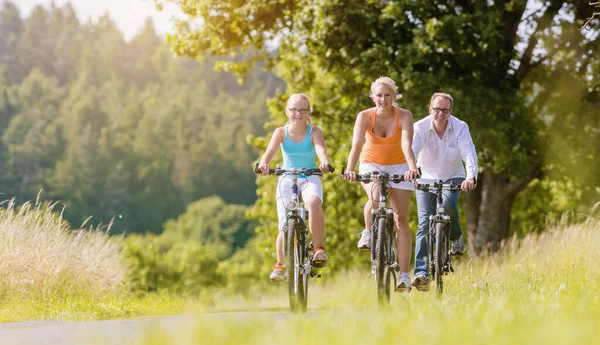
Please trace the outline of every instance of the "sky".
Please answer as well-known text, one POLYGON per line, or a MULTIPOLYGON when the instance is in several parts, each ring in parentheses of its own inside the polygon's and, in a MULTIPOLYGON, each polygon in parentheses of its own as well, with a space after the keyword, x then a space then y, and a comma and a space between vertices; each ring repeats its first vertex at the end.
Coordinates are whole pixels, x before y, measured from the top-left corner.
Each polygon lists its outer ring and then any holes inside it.
MULTIPOLYGON (((154 0, 9 0, 20 8, 22 18, 27 17, 35 6, 39 5, 49 8, 52 3, 59 7, 69 2, 74 8, 80 22, 85 24, 90 18, 94 23, 103 14, 108 13, 117 26, 123 33, 126 40, 129 40, 139 33, 143 27, 146 18, 152 17, 157 32, 161 35, 171 31, 173 26, 172 17, 182 17, 182 14, 176 6, 172 4, 165 4, 162 11, 157 11, 154 0)), ((1 4, 8 0, 0 0, 1 4)))

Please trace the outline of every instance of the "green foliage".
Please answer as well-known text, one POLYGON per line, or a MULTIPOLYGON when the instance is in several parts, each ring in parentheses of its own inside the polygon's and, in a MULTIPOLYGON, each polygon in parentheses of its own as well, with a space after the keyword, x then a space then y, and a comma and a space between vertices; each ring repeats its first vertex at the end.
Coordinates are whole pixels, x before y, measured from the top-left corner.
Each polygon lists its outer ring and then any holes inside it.
MULTIPOLYGON (((190 17, 179 22, 168 41, 175 54, 199 57, 206 52, 223 56, 254 49, 268 54, 267 65, 289 85, 285 93, 306 92, 311 96, 316 109, 315 122, 324 129, 328 149, 337 167, 342 165, 348 153, 351 133, 356 113, 372 104, 367 96, 370 82, 383 74, 396 80, 403 95, 400 105, 412 111, 416 121, 426 115, 430 94, 439 91, 451 93, 455 97, 454 114, 469 124, 479 154, 480 176, 477 194, 483 196, 469 210, 476 220, 473 232, 483 234, 474 243, 481 246, 509 237, 508 221, 498 223, 497 218, 509 219, 512 211, 519 217, 525 217, 527 213, 544 212, 544 207, 524 213, 520 208, 512 209, 513 199, 535 179, 570 180, 560 184, 571 191, 581 188, 591 196, 598 185, 599 154, 595 154, 600 142, 597 119, 598 107, 598 59, 593 53, 598 47, 598 21, 591 22, 585 34, 577 30, 593 9, 584 1, 554 1, 541 3, 533 1, 417 1, 401 0, 382 2, 352 0, 292 1, 260 4, 244 1, 235 4, 217 5, 212 1, 194 0, 182 3, 172 0, 164 0, 178 4, 190 17), (275 40, 276 50, 264 42, 275 40), (585 146, 593 147, 591 155, 586 154, 585 146), (586 168, 573 170, 573 164, 586 168), (577 141, 578 145, 564 144, 577 141)), ((338 182, 325 181, 327 232, 342 239, 333 249, 347 252, 360 220, 361 193, 338 182)), ((259 198, 253 215, 264 225, 257 230, 266 239, 258 245, 265 245, 272 240, 275 229, 268 219, 273 219, 274 182, 268 181, 259 186, 259 198)), ((272 121, 267 128, 283 123, 284 94, 275 97, 271 104, 272 121)), ((239 61, 239 68, 229 69, 243 73, 259 54, 239 61)), ((252 144, 264 150, 266 138, 251 138, 252 144)), ((558 215, 562 209, 558 207, 551 212, 558 215)), ((526 225, 515 221, 514 226, 526 225)))
POLYGON ((208 287, 222 285, 225 279, 217 273, 218 260, 216 255, 209 246, 205 246, 197 241, 183 241, 171 243, 163 238, 150 234, 144 236, 135 234, 127 237, 123 244, 124 259, 130 269, 126 279, 128 287, 131 291, 140 292, 167 291, 180 294, 197 293, 208 287))
POLYGON ((186 211, 176 219, 167 221, 164 225, 162 236, 168 241, 176 242, 181 241, 197 241, 211 247, 223 247, 224 252, 218 255, 219 260, 231 256, 234 251, 245 246, 247 241, 253 236, 257 222, 246 218, 245 213, 248 207, 243 205, 228 205, 220 198, 215 196, 201 199, 188 205, 186 211))
POLYGON ((164 225, 164 232, 159 236, 151 235, 129 235, 124 242, 124 255, 129 269, 128 282, 131 290, 139 292, 150 291, 167 291, 188 294, 197 294, 213 286, 228 286, 240 290, 251 281, 256 280, 260 257, 247 244, 253 235, 256 221, 246 219, 245 214, 249 206, 226 204, 221 198, 214 196, 190 204, 185 212, 176 219, 167 221, 164 225))

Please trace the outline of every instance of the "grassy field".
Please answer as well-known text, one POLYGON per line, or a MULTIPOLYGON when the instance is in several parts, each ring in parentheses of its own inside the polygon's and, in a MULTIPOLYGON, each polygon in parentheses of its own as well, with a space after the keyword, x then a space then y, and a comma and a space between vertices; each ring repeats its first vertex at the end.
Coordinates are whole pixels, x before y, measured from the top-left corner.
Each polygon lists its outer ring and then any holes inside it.
POLYGON ((313 280, 310 289, 309 312, 304 315, 292 315, 287 310, 285 285, 273 286, 267 291, 257 292, 252 299, 223 295, 206 297, 190 307, 189 312, 212 313, 176 331, 153 327, 139 344, 381 344, 385 343, 462 344, 590 344, 600 343, 600 283, 600 224, 594 220, 584 224, 572 226, 559 226, 539 236, 531 236, 520 242, 507 243, 502 253, 479 260, 463 260, 457 264, 456 273, 448 276, 445 295, 439 297, 432 291, 425 293, 414 290, 409 294, 394 294, 389 309, 379 310, 375 305, 374 279, 366 272, 351 272, 340 275, 335 279, 313 280), (236 310, 251 310, 253 313, 235 313, 236 310))
MULTIPOLYGON (((0 214, 0 322, 40 320, 88 320, 121 319, 150 315, 186 314, 191 317, 174 329, 158 323, 142 332, 135 344, 336 344, 368 344, 412 342, 430 344, 600 344, 600 283, 600 222, 592 219, 577 225, 559 224, 541 234, 506 243, 501 252, 479 259, 464 258, 455 264, 455 273, 446 277, 444 296, 414 291, 409 294, 393 294, 390 307, 382 310, 377 307, 373 277, 367 272, 353 271, 311 280, 309 295, 309 311, 303 315, 292 315, 288 310, 285 284, 267 284, 254 287, 242 295, 226 290, 206 290, 193 298, 163 293, 138 296, 126 292, 122 282, 125 270, 120 260, 119 237, 110 237, 101 229, 71 231, 52 210, 52 205, 26 205, 18 210, 9 205, 0 214)), ((102 344, 101 337, 91 341, 102 344)))
POLYGON ((108 236, 107 227, 72 230, 60 217, 60 210, 54 210, 55 204, 27 203, 18 208, 8 199, 0 211, 0 322, 51 320, 99 320, 115 318, 126 318, 145 315, 180 313, 188 302, 184 297, 164 294, 151 294, 141 297, 132 296, 125 291, 123 284, 126 271, 121 256, 121 237, 108 236))

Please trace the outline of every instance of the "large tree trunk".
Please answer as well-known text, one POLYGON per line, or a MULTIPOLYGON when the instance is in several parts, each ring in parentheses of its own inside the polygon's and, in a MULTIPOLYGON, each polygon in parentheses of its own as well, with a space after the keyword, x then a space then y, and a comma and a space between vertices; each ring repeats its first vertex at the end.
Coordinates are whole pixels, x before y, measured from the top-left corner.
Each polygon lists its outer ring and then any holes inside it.
POLYGON ((468 241, 471 254, 477 256, 487 251, 497 251, 500 247, 502 241, 508 238, 509 234, 510 217, 512 205, 517 195, 536 175, 533 170, 529 176, 510 179, 502 175, 496 174, 486 171, 480 175, 477 187, 474 191, 464 193, 465 197, 465 209, 467 219, 468 241))

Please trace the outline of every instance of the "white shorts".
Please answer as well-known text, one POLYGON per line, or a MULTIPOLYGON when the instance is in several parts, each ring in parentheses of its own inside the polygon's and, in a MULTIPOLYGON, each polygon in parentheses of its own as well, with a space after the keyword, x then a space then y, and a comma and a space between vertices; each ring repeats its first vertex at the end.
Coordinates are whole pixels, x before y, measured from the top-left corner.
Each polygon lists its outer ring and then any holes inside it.
MULTIPOLYGON (((291 200, 292 196, 292 178, 288 176, 282 175, 279 179, 276 191, 277 209, 279 228, 280 232, 284 230, 286 225, 286 217, 285 204, 291 200)), ((319 176, 298 177, 297 185, 304 201, 307 201, 309 197, 314 196, 318 197, 322 204, 323 196, 322 184, 319 176)))
MULTIPOLYGON (((359 167, 359 174, 364 174, 370 172, 377 171, 381 173, 396 174, 404 177, 404 173, 408 170, 408 164, 383 165, 372 163, 360 162, 359 167)), ((414 191, 414 182, 402 182, 398 183, 388 182, 392 189, 396 189, 414 191)))

